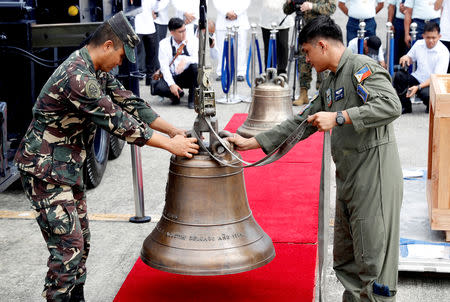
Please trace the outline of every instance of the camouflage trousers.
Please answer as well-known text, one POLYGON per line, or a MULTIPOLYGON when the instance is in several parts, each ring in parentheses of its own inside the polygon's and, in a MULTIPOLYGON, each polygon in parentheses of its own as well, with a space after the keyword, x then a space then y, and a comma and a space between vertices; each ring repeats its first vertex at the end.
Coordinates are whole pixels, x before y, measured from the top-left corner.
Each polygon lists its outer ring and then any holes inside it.
POLYGON ((47 265, 49 269, 46 275, 43 296, 49 301, 67 301, 71 291, 76 284, 85 284, 86 276, 85 264, 90 250, 90 235, 86 204, 85 191, 83 187, 51 184, 27 174, 21 173, 21 179, 26 194, 36 212, 36 219, 48 248, 50 254, 47 265), (43 203, 46 207, 40 207, 43 203))
POLYGON ((298 64, 299 80, 299 84, 301 88, 305 88, 310 89, 310 84, 312 80, 312 67, 308 62, 307 64, 305 54, 301 53, 298 59, 298 64))
MULTIPOLYGON (((312 66, 308 63, 306 63, 306 57, 302 54, 301 54, 298 61, 299 79, 299 84, 301 88, 305 88, 309 90, 310 88, 310 84, 312 80, 312 66)), ((316 90, 318 90, 320 85, 325 78, 329 75, 329 71, 324 71, 318 74, 317 73, 316 84, 316 90)))

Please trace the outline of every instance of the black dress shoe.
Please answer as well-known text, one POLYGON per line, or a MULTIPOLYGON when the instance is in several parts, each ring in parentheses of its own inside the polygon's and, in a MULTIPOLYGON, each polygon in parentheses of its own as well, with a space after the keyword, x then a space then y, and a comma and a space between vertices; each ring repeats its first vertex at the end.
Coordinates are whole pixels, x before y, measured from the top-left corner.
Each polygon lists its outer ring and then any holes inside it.
POLYGON ((190 109, 194 109, 194 103, 192 102, 188 102, 188 108, 190 109))
POLYGON ((214 79, 217 81, 221 81, 221 76, 218 76, 214 79))
POLYGON ((171 99, 171 103, 172 105, 176 105, 180 104, 180 99, 175 97, 172 97, 171 99))
POLYGON ((425 110, 425 113, 429 113, 429 107, 427 106, 425 110))
POLYGON ((412 108, 403 108, 402 110, 402 114, 412 113, 412 108))
POLYGON ((245 80, 244 76, 240 75, 237 76, 237 81, 242 82, 245 80))

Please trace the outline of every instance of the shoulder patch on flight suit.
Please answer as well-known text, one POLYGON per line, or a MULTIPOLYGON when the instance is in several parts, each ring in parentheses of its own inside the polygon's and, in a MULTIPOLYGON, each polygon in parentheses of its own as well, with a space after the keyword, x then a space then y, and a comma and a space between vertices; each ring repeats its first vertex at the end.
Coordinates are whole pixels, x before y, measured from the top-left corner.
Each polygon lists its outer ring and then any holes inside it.
POLYGON ((364 87, 363 85, 359 84, 357 86, 357 93, 361 98, 363 102, 363 103, 367 103, 366 102, 368 98, 369 93, 368 92, 364 87))
POLYGON ((101 96, 101 92, 99 83, 95 80, 90 79, 90 80, 87 81, 85 86, 86 94, 89 98, 91 98, 95 99, 100 97, 101 96))
POLYGON ((326 98, 327 106, 330 107, 332 106, 332 101, 333 103, 332 97, 331 88, 328 88, 326 91, 326 98))
POLYGON ((357 71, 354 75, 358 82, 359 83, 360 83, 371 75, 372 73, 368 65, 364 65, 362 68, 357 71))
POLYGON ((342 87, 338 89, 335 92, 335 101, 338 101, 344 98, 344 87, 342 87))

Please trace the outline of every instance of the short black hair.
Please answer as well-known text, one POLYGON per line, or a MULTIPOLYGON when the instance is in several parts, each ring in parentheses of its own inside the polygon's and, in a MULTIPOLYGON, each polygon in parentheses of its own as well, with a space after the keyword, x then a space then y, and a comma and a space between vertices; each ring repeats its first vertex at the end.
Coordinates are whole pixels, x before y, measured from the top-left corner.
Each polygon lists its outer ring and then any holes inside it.
POLYGON ((343 37, 342 32, 339 26, 335 23, 333 19, 326 15, 320 15, 310 21, 304 26, 299 35, 299 44, 301 45, 305 43, 308 43, 318 38, 324 38, 334 40, 343 43, 343 37))
POLYGON ((426 23, 425 24, 423 32, 432 32, 437 31, 439 35, 440 31, 440 25, 435 22, 431 21, 426 23))
POLYGON ((105 22, 99 26, 91 36, 89 39, 88 44, 95 47, 101 46, 102 44, 108 40, 111 40, 114 44, 114 49, 118 49, 118 48, 123 46, 123 43, 117 35, 113 31, 111 26, 106 22, 105 22))
POLYGON ((168 23, 168 27, 169 31, 173 31, 178 29, 182 27, 184 25, 184 21, 182 19, 175 17, 173 18, 171 18, 168 23))

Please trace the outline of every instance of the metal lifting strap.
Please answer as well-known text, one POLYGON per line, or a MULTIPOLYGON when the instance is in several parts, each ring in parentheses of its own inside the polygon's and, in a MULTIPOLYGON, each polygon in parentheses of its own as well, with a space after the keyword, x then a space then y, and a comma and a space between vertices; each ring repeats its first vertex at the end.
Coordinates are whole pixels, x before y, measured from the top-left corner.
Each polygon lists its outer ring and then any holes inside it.
POLYGON ((219 135, 214 129, 209 120, 205 119, 205 121, 208 126, 210 130, 218 140, 223 148, 228 152, 237 160, 241 162, 245 166, 231 164, 223 160, 212 154, 212 153, 203 143, 198 134, 193 131, 192 134, 197 140, 200 147, 204 149, 211 157, 221 164, 225 166, 234 167, 242 167, 244 168, 258 166, 263 166, 271 163, 279 159, 289 152, 302 138, 305 131, 308 125, 306 119, 276 148, 271 152, 263 158, 255 162, 251 163, 243 160, 238 156, 234 154, 232 150, 227 146, 227 144, 219 135))

